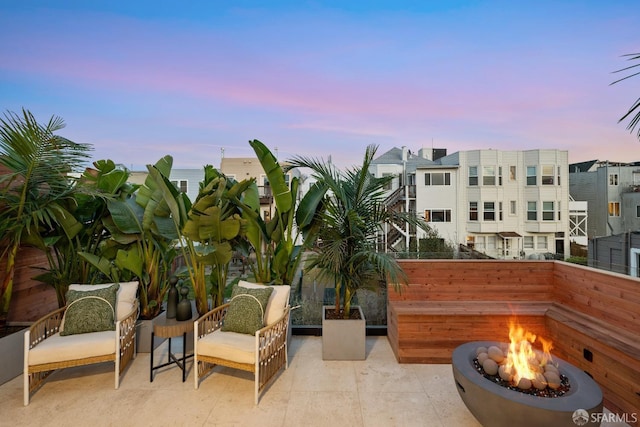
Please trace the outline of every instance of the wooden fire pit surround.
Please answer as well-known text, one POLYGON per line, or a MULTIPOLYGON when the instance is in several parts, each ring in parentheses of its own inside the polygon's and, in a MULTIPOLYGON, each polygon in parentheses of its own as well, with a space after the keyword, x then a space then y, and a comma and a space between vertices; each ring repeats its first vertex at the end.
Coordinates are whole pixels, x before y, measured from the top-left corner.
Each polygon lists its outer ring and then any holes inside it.
POLYGON ((602 388, 605 405, 611 411, 622 414, 640 413, 640 279, 559 261, 510 261, 402 260, 401 264, 410 280, 400 295, 389 286, 387 307, 388 339, 399 363, 450 363, 453 350, 466 342, 482 340, 508 342, 509 321, 515 313, 519 323, 532 332, 553 342, 552 354, 587 372, 602 388))

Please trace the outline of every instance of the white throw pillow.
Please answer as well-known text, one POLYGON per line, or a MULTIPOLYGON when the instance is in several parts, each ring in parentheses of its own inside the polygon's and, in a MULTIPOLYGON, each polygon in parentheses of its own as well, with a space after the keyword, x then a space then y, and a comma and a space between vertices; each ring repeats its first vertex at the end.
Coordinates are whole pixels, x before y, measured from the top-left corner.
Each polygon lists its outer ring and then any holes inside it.
MULTIPOLYGON (((274 289, 269 299, 266 310, 264 323, 266 325, 270 325, 276 321, 282 316, 284 310, 288 305, 289 301, 290 285, 275 285, 270 287, 274 289)), ((258 284, 240 280, 238 284, 239 286, 247 288, 262 288, 267 287, 267 285, 258 284)))

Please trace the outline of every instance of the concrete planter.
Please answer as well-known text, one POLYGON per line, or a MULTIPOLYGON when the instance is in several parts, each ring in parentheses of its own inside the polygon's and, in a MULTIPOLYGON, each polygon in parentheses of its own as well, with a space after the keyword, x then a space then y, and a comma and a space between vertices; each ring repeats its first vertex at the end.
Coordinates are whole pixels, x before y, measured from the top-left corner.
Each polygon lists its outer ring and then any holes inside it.
POLYGON ((351 310, 359 310, 361 319, 357 320, 345 319, 326 319, 326 311, 336 308, 335 306, 323 306, 322 329, 322 338, 323 360, 366 360, 366 322, 360 306, 353 306, 351 310))
POLYGON ((24 363, 24 335, 28 327, 26 325, 23 329, 18 331, 4 337, 0 338, 0 362, 2 365, 2 369, 0 369, 0 384, 3 384, 9 381, 23 373, 24 363))
MULTIPOLYGON (((151 339, 151 334, 153 330, 153 325, 156 318, 152 319, 139 319, 136 324, 136 347, 137 353, 150 353, 152 348, 151 339)), ((164 340, 160 338, 154 338, 153 349, 157 348, 164 340)))

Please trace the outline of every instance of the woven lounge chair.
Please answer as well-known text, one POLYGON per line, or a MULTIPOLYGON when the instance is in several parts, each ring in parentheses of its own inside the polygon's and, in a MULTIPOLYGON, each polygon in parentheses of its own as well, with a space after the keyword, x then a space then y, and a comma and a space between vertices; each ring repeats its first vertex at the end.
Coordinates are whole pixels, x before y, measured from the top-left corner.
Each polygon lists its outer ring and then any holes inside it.
POLYGON ((238 288, 234 289, 234 296, 230 302, 210 311, 194 322, 194 370, 195 388, 198 389, 200 380, 217 365, 248 371, 254 373, 254 402, 258 404, 260 394, 281 368, 286 369, 288 365, 287 348, 287 337, 289 321, 289 286, 266 286, 240 281, 238 288), (240 304, 235 304, 242 300, 251 302, 258 310, 265 326, 260 326, 254 333, 250 331, 236 332, 231 324, 231 319, 248 318, 250 314, 237 311, 240 304), (269 288, 273 290, 264 308, 253 296, 245 297, 244 293, 269 288))
POLYGON ((71 285, 69 295, 74 292, 74 299, 64 307, 59 309, 36 321, 25 333, 24 340, 24 405, 28 406, 32 392, 39 388, 50 374, 59 369, 105 362, 115 362, 115 389, 119 388, 120 376, 135 355, 135 335, 139 306, 136 297, 138 282, 119 283, 117 291, 108 284, 98 285, 71 285), (87 331, 91 329, 101 329, 96 324, 107 321, 100 317, 107 317, 114 326, 113 330, 87 331), (92 305, 85 311, 83 305, 88 303, 98 304, 101 310, 95 310, 92 305), (102 314, 104 306, 107 313, 111 312, 110 316, 97 316, 96 313, 102 314), (115 292, 112 300, 102 295, 115 292))

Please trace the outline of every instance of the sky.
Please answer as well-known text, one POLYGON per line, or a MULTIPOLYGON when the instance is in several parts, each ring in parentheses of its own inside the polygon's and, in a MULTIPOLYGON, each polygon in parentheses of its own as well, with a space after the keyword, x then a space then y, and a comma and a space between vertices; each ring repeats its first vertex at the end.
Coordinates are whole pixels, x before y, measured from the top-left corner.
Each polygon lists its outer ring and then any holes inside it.
POLYGON ((218 168, 222 157, 255 157, 247 141, 259 138, 283 161, 296 155, 329 159, 341 167, 360 164, 367 144, 379 145, 378 156, 393 147, 446 148, 448 152, 479 149, 524 150, 551 148, 569 151, 569 163, 598 159, 624 162, 640 160, 640 141, 618 121, 640 95, 640 76, 612 85, 621 75, 613 72, 632 64, 622 55, 640 52, 640 10, 636 0, 594 1, 487 1, 473 0, 429 1, 183 0, 91 0, 0 0, 0 108, 3 112, 29 110, 43 123, 54 115, 63 118, 67 126, 58 134, 93 147, 92 160, 109 159, 138 171, 169 153, 174 159, 174 168, 200 168, 208 163, 218 168))

